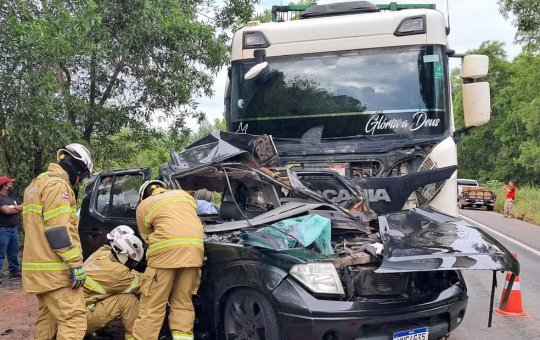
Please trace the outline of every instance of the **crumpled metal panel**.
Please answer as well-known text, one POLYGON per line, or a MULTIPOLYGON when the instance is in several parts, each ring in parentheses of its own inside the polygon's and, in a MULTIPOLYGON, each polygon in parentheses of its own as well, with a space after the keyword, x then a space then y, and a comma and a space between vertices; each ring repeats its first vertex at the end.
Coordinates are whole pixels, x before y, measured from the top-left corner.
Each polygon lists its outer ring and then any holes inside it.
POLYGON ((261 163, 253 151, 256 145, 256 141, 260 136, 244 134, 229 133, 220 131, 215 131, 210 134, 202 138, 190 145, 184 150, 180 152, 175 152, 170 155, 175 168, 175 174, 177 175, 203 167, 226 161, 241 160, 254 165, 261 163))
POLYGON ((495 239, 483 231, 461 220, 445 215, 420 209, 412 210, 378 216, 381 238, 385 248, 383 255, 383 262, 376 272, 383 273, 446 270, 484 270, 509 271, 519 275, 519 263, 505 247, 495 239))

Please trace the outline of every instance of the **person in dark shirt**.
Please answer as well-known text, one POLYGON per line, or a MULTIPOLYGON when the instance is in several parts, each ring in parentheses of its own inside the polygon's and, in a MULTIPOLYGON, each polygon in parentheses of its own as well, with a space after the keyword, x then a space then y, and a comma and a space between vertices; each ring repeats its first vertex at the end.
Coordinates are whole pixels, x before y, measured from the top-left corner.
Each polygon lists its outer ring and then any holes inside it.
POLYGON ((3 266, 5 257, 8 257, 10 277, 15 278, 20 277, 20 267, 18 259, 18 236, 19 214, 22 210, 23 206, 20 201, 15 198, 13 194, 13 179, 6 176, 1 176, 0 179, 0 270, 3 266))

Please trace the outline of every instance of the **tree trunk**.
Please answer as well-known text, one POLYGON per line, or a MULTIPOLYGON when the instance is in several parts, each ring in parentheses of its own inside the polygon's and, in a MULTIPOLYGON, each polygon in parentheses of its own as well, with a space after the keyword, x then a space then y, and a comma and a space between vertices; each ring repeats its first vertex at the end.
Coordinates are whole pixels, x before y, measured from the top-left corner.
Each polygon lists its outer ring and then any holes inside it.
POLYGON ((34 155, 34 176, 38 176, 42 171, 42 151, 41 149, 36 147, 34 150, 33 157, 34 155))

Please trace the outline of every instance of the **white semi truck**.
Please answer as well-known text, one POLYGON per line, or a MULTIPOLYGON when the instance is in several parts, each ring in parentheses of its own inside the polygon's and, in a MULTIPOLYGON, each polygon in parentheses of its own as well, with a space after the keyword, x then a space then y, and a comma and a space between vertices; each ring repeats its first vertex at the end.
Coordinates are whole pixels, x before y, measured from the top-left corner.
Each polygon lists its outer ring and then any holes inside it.
MULTIPOLYGON (((293 6, 273 8, 275 22, 263 23, 255 21, 238 30, 232 39, 232 61, 229 69, 225 100, 226 118, 229 131, 253 134, 271 134, 274 138, 284 166, 305 169, 324 168, 336 171, 353 179, 364 187, 373 210, 384 213, 417 207, 428 208, 457 217, 456 194, 457 154, 455 145, 460 133, 455 127, 449 76, 449 57, 462 58, 462 92, 465 129, 485 124, 490 118, 490 98, 489 85, 484 79, 488 71, 488 57, 478 55, 458 55, 448 45, 449 28, 443 14, 432 5, 374 5, 365 1, 310 6, 287 22, 282 20, 283 11, 298 9, 293 6)), ((347 199, 347 192, 331 185, 320 190, 336 202, 347 199)))

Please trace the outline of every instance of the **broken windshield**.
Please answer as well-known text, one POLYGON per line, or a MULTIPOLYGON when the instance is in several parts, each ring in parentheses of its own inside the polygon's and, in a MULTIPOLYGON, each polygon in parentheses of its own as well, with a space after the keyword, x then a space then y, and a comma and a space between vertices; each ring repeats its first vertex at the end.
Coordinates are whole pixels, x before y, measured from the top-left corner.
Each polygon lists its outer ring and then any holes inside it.
POLYGON ((444 134, 448 124, 444 47, 438 46, 408 46, 386 48, 276 57, 267 57, 268 66, 254 79, 245 80, 244 75, 257 63, 253 61, 234 61, 232 70, 231 115, 232 128, 251 134, 265 133, 282 138, 300 138, 307 132, 315 128, 322 128, 322 138, 337 138, 341 137, 397 135, 412 137, 444 134))

